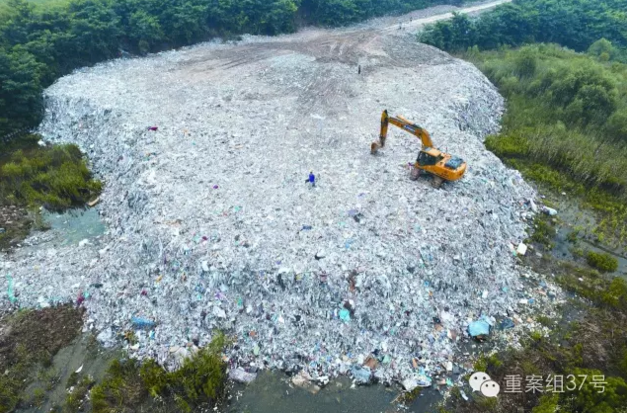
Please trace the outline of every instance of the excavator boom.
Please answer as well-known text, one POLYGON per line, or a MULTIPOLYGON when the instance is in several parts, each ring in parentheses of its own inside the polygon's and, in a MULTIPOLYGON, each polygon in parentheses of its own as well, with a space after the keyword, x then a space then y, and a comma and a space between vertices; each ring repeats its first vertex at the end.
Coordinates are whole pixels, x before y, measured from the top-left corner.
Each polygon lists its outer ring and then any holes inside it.
POLYGON ((400 116, 397 117, 389 116, 388 111, 384 110, 381 116, 381 126, 379 140, 378 142, 373 142, 371 146, 371 153, 376 153, 378 149, 384 147, 388 132, 388 127, 390 123, 412 134, 420 139, 422 144, 422 149, 433 147, 433 143, 429 134, 426 130, 419 126, 400 116))

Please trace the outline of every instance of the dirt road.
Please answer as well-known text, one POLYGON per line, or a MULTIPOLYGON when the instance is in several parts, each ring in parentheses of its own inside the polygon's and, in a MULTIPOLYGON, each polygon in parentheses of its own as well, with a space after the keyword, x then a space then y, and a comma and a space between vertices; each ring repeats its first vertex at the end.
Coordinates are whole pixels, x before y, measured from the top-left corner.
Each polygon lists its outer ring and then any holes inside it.
POLYGON ((453 17, 453 12, 464 14, 468 14, 477 13, 489 10, 499 5, 512 2, 512 0, 499 0, 490 2, 461 8, 457 8, 453 6, 443 6, 452 8, 451 12, 445 12, 427 17, 413 17, 414 15, 419 14, 419 11, 411 13, 396 19, 397 22, 390 25, 383 30, 392 33, 399 31, 399 22, 403 31, 410 32, 416 31, 428 24, 432 24, 443 20, 447 20, 453 17))

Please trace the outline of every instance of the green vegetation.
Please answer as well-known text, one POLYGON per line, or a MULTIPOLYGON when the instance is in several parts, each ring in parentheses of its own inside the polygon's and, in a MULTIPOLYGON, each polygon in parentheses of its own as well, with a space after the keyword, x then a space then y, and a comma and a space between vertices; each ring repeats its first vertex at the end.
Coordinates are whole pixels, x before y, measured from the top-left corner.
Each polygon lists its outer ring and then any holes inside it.
POLYGON ((63 408, 63 413, 75 413, 80 411, 84 411, 83 407, 84 407, 85 400, 91 388, 95 382, 91 377, 87 376, 83 376, 81 379, 66 396, 65 404, 63 408))
POLYGON ((555 394, 550 394, 541 397, 537 406, 533 408, 532 413, 554 413, 557 411, 559 400, 559 395, 555 394))
POLYGON ((227 342, 224 334, 219 334, 209 345, 187 360, 179 370, 172 372, 168 372, 151 360, 147 361, 140 367, 135 360, 115 360, 111 365, 103 382, 97 385, 92 389, 91 396, 94 413, 104 413, 135 412, 138 407, 149 401, 149 397, 160 398, 170 401, 178 407, 179 411, 186 412, 198 411, 204 407, 210 407, 222 396, 226 377, 226 365, 221 358, 221 353, 227 342))
POLYGON ((582 200, 584 205, 596 211, 599 216, 599 225, 594 231, 599 241, 617 247, 627 245, 627 127, 617 126, 627 119, 624 115, 627 111, 627 64, 603 62, 592 56, 569 51, 555 45, 531 45, 520 49, 485 52, 469 51, 465 56, 472 61, 498 86, 508 103, 508 110, 504 117, 502 134, 486 138, 486 146, 509 165, 520 170, 525 176, 558 193, 565 192, 582 200))
POLYGON ((397 400, 398 402, 407 406, 412 404, 420 395, 422 392, 422 388, 418 387, 417 387, 411 391, 405 392, 400 395, 397 400))
POLYGON ((552 218, 543 214, 539 214, 534 218, 533 233, 531 237, 531 241, 535 242, 543 246, 545 249, 550 250, 554 247, 554 240, 556 232, 555 225, 552 218))
POLYGON ((603 272, 613 272, 617 271, 618 267, 618 260, 610 255, 606 253, 598 253, 589 251, 586 256, 587 261, 589 265, 603 272))
POLYGON ((627 47, 627 16, 624 12, 627 8, 627 0, 514 0, 513 3, 500 6, 489 12, 482 14, 480 18, 472 20, 464 15, 458 15, 450 21, 438 22, 423 33, 420 40, 448 51, 463 51, 476 45, 482 50, 496 49, 502 46, 519 46, 529 43, 556 43, 579 52, 587 51, 595 43, 590 51, 604 59, 623 59, 627 56, 621 48, 627 47), (596 43, 600 39, 606 39, 619 48, 613 50, 606 42, 596 43))
POLYGON ((101 190, 101 183, 92 178, 82 154, 76 145, 62 145, 50 147, 39 147, 36 142, 37 137, 35 136, 20 142, 20 148, 9 152, 8 156, 0 158, 0 202, 16 205, 38 206, 43 205, 50 209, 55 210, 82 205, 101 190))
POLYGON ((91 392, 92 406, 94 413, 133 412, 148 397, 148 393, 142 384, 139 374, 139 368, 136 360, 113 360, 102 383, 96 385, 91 392))
POLYGON ((210 410, 223 395, 226 381, 226 364, 222 359, 222 353, 228 342, 222 333, 217 334, 210 344, 185 361, 182 368, 170 373, 150 359, 141 365, 135 360, 115 359, 108 368, 104 378, 96 380, 88 374, 71 373, 64 382, 59 381, 61 375, 51 367, 53 358, 59 350, 71 344, 80 334, 82 323, 82 312, 70 306, 64 306, 36 311, 19 311, 0 320, 0 331, 4 332, 0 340, 0 392, 0 413, 9 413, 30 403, 43 407, 50 391, 64 389, 68 394, 51 410, 60 413, 86 411, 97 413, 112 413, 145 411, 168 412, 186 412, 210 410), (26 390, 30 383, 37 383, 29 398, 26 390))
POLYGON ((67 208, 83 206, 89 199, 95 197, 101 190, 102 186, 101 182, 93 178, 81 151, 74 145, 60 145, 49 147, 42 147, 37 144, 41 137, 34 135, 30 135, 8 145, 0 145, 0 221, 3 229, 0 233, 0 249, 7 248, 27 235, 32 227, 44 230, 46 226, 39 213, 39 207, 44 206, 50 210, 60 211, 67 208))
POLYGON ((42 406, 45 399, 46 394, 44 389, 38 388, 33 391, 33 402, 37 408, 42 406))
POLYGON ((503 363, 499 358, 497 354, 493 354, 489 356, 481 355, 475 362, 473 367, 475 371, 479 371, 484 372, 488 370, 488 369, 497 368, 501 367, 503 363))
POLYGON ((572 52, 555 45, 534 45, 515 50, 477 53, 470 51, 469 56, 497 87, 508 100, 508 111, 503 121, 504 129, 502 135, 489 139, 485 144, 499 156, 520 165, 535 178, 558 190, 567 190, 580 195, 593 188, 601 195, 627 199, 627 133, 627 124, 620 126, 627 108, 627 64, 601 62, 593 57, 572 52))

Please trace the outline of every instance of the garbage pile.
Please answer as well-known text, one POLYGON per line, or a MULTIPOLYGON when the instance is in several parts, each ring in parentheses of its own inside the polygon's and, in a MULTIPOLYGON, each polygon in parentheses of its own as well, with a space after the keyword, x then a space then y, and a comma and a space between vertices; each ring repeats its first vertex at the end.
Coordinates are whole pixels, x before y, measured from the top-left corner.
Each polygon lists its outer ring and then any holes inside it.
MULTIPOLYGON (((359 383, 399 381, 408 388, 431 385, 434 375, 454 369, 456 346, 473 321, 502 315, 521 301, 519 272, 512 247, 525 240, 534 192, 517 172, 507 168, 483 146, 482 138, 497 131, 504 100, 475 67, 410 39, 360 36, 359 32, 310 32, 274 38, 249 38, 235 45, 212 43, 138 59, 112 61, 62 78, 46 91, 46 116, 40 130, 47 141, 78 143, 106 184, 98 208, 107 227, 106 236, 78 245, 20 251, 0 257, 0 285, 19 306, 42 307, 69 300, 87 308, 85 329, 96 331, 99 341, 108 346, 123 342, 125 331, 135 332, 129 351, 136 358, 153 357, 169 367, 209 342, 217 328, 237 340, 227 354, 233 377, 249 382, 260 369, 274 368, 300 373, 299 379, 320 383, 340 374, 350 374, 359 383), (434 189, 428 176, 411 182, 407 165, 415 160, 421 142, 399 130, 391 130, 383 154, 371 157, 368 145, 378 136, 380 113, 385 108, 425 126, 441 149, 463 158, 470 166, 463 180, 434 189), (315 187, 307 181, 310 171, 316 175, 315 187)), ((5 293, 0 306, 10 305, 5 293)))

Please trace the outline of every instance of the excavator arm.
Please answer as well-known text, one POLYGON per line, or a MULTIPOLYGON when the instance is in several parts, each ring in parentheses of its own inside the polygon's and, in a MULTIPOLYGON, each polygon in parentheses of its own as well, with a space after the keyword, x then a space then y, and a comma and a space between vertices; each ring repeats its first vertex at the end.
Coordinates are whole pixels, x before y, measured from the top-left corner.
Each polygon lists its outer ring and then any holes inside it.
POLYGON ((385 146, 388 131, 388 127, 390 123, 412 134, 421 140, 422 145, 422 149, 434 147, 429 134, 426 130, 404 118, 400 116, 396 117, 390 117, 387 110, 384 110, 381 117, 381 126, 379 140, 380 141, 371 143, 371 153, 374 154, 381 148, 385 146))

